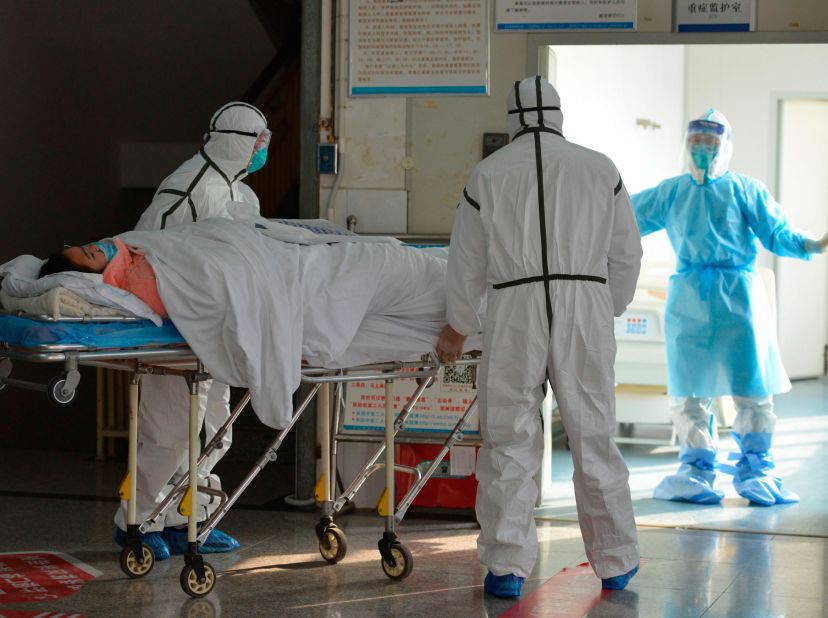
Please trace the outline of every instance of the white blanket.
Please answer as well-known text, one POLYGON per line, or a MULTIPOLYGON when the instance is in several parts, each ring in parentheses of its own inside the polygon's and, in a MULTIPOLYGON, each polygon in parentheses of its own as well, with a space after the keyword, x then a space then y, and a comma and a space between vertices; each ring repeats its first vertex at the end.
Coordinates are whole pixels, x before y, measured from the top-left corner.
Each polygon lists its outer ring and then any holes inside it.
POLYGON ((31 315, 46 315, 56 319, 64 317, 82 318, 87 317, 97 318, 102 317, 131 316, 127 311, 91 304, 73 292, 62 287, 56 287, 37 296, 21 298, 11 296, 0 288, 0 307, 7 311, 15 313, 19 312, 31 315))
POLYGON ((94 273, 67 272, 50 275, 42 278, 37 278, 44 260, 31 255, 22 255, 0 266, 1 288, 8 296, 20 298, 36 297, 59 287, 72 291, 87 302, 124 311, 131 315, 151 320, 160 327, 162 319, 137 297, 123 290, 103 283, 102 275, 94 273))
POLYGON ((262 422, 274 428, 285 428, 292 415, 291 396, 299 384, 302 357, 313 365, 336 367, 419 356, 432 350, 445 320, 445 261, 394 242, 340 242, 336 244, 299 245, 276 240, 252 222, 212 219, 162 232, 129 232, 120 236, 125 243, 145 252, 156 274, 160 296, 173 322, 215 378, 231 385, 249 387, 255 409, 262 422))

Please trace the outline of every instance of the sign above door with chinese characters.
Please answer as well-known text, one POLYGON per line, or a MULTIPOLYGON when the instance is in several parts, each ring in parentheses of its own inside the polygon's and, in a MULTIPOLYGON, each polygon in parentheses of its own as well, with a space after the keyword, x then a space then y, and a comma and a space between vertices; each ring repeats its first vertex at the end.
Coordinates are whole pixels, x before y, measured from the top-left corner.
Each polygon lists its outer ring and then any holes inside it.
POLYGON ((349 88, 351 96, 382 95, 488 94, 489 19, 488 14, 488 0, 351 0, 349 20, 349 88))
POLYGON ((527 31, 572 30, 635 30, 637 0, 496 0, 496 29, 501 32, 513 30, 527 31))
POLYGON ((675 31, 680 32, 747 32, 756 30, 756 21, 755 0, 718 0, 714 1, 696 0, 675 0, 675 31))

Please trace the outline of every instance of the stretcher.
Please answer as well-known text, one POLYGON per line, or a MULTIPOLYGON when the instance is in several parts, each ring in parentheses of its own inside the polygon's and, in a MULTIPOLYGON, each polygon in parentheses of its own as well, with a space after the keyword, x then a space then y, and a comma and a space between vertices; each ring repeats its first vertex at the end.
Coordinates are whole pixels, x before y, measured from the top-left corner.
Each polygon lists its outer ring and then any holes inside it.
MULTIPOLYGON (((417 494, 455 443, 463 439, 463 431, 476 408, 475 397, 444 440, 442 450, 425 472, 394 464, 394 440, 402 440, 406 421, 420 398, 442 368, 433 352, 414 362, 389 362, 337 370, 302 367, 302 381, 307 387, 288 424, 265 449, 253 467, 232 494, 198 484, 198 466, 216 449, 250 400, 250 393, 245 394, 215 436, 201 450, 198 417, 198 383, 211 378, 207 369, 170 323, 161 328, 135 318, 57 318, 0 314, 0 390, 10 386, 44 391, 53 402, 63 406, 74 400, 81 378, 79 367, 90 366, 128 372, 131 377, 129 387, 128 471, 118 493, 127 503, 127 540, 119 558, 122 571, 131 578, 145 577, 155 564, 152 551, 140 542, 140 535, 169 508, 175 507, 188 518, 188 547, 180 577, 181 588, 192 597, 209 595, 216 583, 216 570, 199 554, 199 547, 267 463, 275 461, 279 449, 290 430, 318 396, 319 423, 322 428, 322 468, 315 499, 321 503, 322 515, 316 527, 320 554, 329 564, 343 560, 348 546, 344 532, 334 522, 335 515, 354 497, 367 478, 376 471, 384 468, 386 487, 378 509, 385 518, 385 530, 378 544, 384 574, 397 581, 409 576, 413 567, 413 556, 398 538, 395 531, 417 494), (144 522, 137 521, 136 498, 139 387, 143 374, 178 375, 187 382, 190 393, 189 418, 189 471, 144 522), (384 435, 356 437, 362 440, 376 439, 381 443, 360 474, 340 496, 336 496, 336 454, 338 441, 348 438, 337 431, 343 393, 349 383, 372 381, 384 383, 385 396, 384 435), (48 363, 62 366, 60 371, 47 385, 12 378, 13 362, 48 363), (199 527, 194 507, 201 492, 219 499, 217 509, 199 527), (394 383, 401 380, 415 380, 418 385, 398 413, 394 413, 394 383), (395 499, 394 473, 401 470, 415 474, 418 479, 398 504, 395 499), (335 406, 331 406, 331 387, 335 388, 335 406)), ((478 359, 466 358, 457 363, 476 367, 478 359)), ((414 437, 404 439, 434 441, 434 437, 414 437)))

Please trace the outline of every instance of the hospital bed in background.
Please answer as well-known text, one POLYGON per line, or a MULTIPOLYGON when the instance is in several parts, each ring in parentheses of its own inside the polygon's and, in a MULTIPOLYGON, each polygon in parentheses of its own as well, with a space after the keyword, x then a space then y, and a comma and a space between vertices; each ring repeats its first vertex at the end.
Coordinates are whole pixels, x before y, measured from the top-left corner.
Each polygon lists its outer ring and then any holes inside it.
POLYGON ((616 442, 662 445, 674 445, 676 437, 673 430, 669 398, 667 394, 667 368, 664 331, 664 312, 666 303, 668 279, 673 269, 645 266, 639 277, 634 298, 623 315, 615 319, 615 336, 617 344, 615 367, 616 391, 616 420, 619 428, 615 437, 616 442))
MULTIPOLYGON (((385 532, 378 544, 384 574, 399 581, 411 574, 414 559, 396 535, 396 525, 400 523, 412 501, 454 444, 463 439, 463 431, 477 406, 474 398, 443 442, 443 448, 425 472, 395 465, 394 446, 418 400, 443 368, 434 354, 424 356, 420 361, 383 363, 337 370, 303 367, 301 380, 311 389, 294 410, 290 422, 265 449, 255 465, 231 495, 198 484, 197 467, 214 450, 222 447, 222 439, 251 399, 248 392, 233 410, 230 417, 200 453, 197 383, 211 378, 205 367, 170 323, 160 327, 136 318, 72 319, 0 314, 0 389, 11 386, 45 391, 54 403, 65 405, 73 401, 81 379, 79 367, 87 366, 113 369, 130 373, 129 395, 128 470, 118 494, 127 502, 127 542, 120 555, 120 568, 130 577, 139 578, 149 574, 155 561, 151 550, 140 542, 139 533, 171 507, 188 517, 188 549, 180 576, 181 589, 194 598, 209 595, 216 583, 216 573, 198 552, 198 544, 205 540, 256 476, 269 462, 274 461, 285 437, 317 396, 321 399, 320 425, 323 429, 322 470, 316 498, 322 505, 322 515, 316 529, 321 556, 332 564, 344 559, 347 549, 346 535, 334 522, 334 517, 356 494, 366 479, 378 469, 385 469, 386 487, 378 509, 385 518, 385 532), (137 522, 136 503, 138 404, 140 379, 145 374, 177 375, 186 380, 190 391, 189 473, 144 522, 137 522), (335 474, 337 443, 348 438, 337 429, 346 386, 355 382, 380 382, 384 384, 384 426, 378 449, 355 481, 340 497, 336 497, 335 474), (46 386, 11 377, 15 361, 27 363, 51 363, 62 368, 46 386), (201 526, 197 526, 195 505, 201 492, 219 499, 219 507, 201 526), (416 474, 418 480, 398 503, 395 499, 394 472, 399 470, 416 474), (416 386, 395 415, 395 382, 414 379, 416 386), (332 385, 335 389, 332 426, 330 418, 332 385), (377 461, 384 452, 384 462, 377 461)), ((458 365, 476 366, 477 359, 463 359, 458 365)))

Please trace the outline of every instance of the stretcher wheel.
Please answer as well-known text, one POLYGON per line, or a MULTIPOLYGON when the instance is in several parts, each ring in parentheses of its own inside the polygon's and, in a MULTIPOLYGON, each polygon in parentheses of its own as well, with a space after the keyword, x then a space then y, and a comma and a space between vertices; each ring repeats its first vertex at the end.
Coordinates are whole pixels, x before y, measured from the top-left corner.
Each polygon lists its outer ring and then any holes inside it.
POLYGON ((393 567, 387 563, 383 557, 381 560, 381 565, 384 572, 389 578, 400 581, 406 578, 413 571, 413 558, 409 550, 403 545, 399 543, 395 543, 390 546, 390 551, 396 563, 393 567))
POLYGON ((147 545, 141 544, 143 562, 139 563, 132 548, 126 545, 122 550, 120 556, 120 567, 125 574, 132 578, 141 578, 151 571, 154 565, 154 555, 151 549, 147 545))
POLYGON ((57 405, 67 405, 75 399, 76 395, 76 391, 73 391, 67 395, 64 395, 62 391, 66 382, 65 376, 64 378, 59 376, 52 379, 49 383, 47 393, 50 400, 57 405))
POLYGON ((319 550, 322 557, 329 563, 337 563, 343 559, 347 552, 347 543, 345 534, 339 527, 330 527, 325 530, 322 537, 319 542, 319 550))
POLYGON ((186 564, 183 569, 180 576, 180 584, 185 593, 194 598, 198 598, 208 595, 213 589, 216 582, 216 575, 212 566, 208 562, 203 562, 205 577, 203 581, 199 582, 194 566, 191 564, 186 564))

